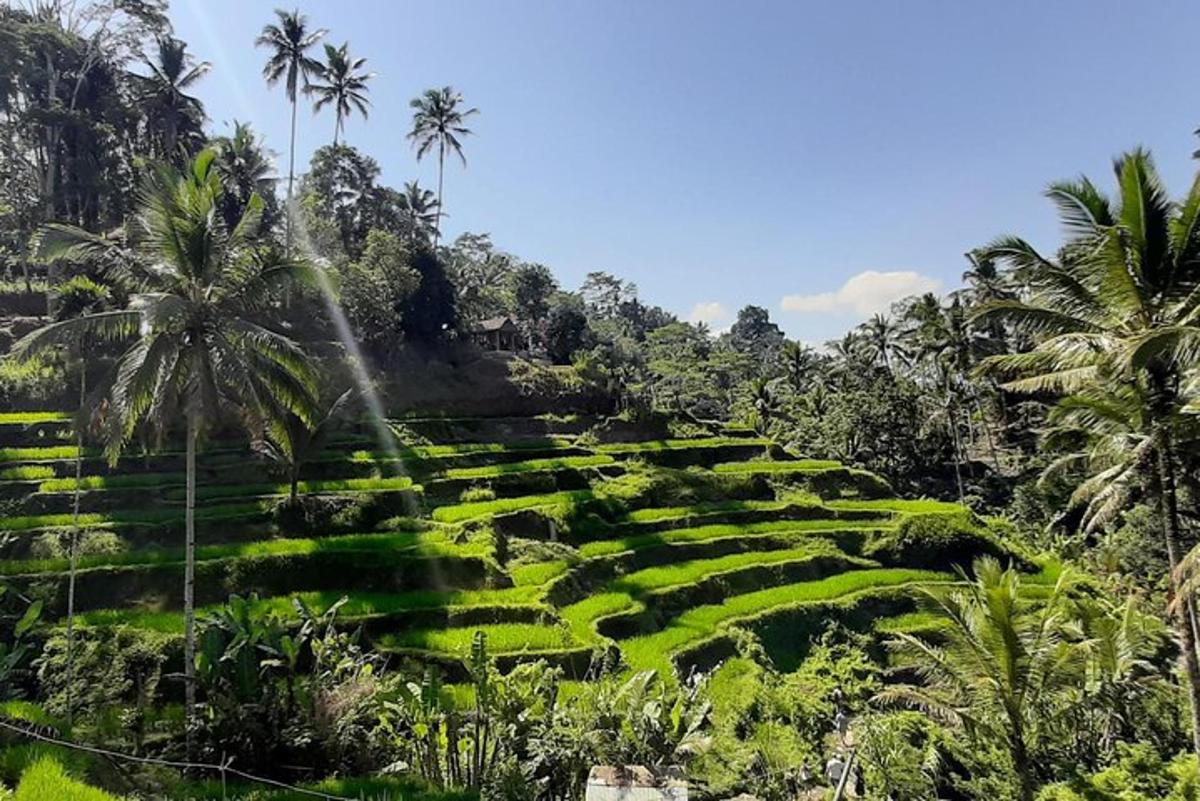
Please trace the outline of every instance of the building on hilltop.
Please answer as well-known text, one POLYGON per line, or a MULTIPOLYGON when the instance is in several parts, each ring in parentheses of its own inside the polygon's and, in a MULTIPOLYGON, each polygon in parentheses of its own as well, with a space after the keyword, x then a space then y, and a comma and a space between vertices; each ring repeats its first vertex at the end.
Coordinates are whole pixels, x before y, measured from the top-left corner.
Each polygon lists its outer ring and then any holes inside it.
POLYGON ((472 341, 482 349, 493 351, 515 351, 519 349, 521 340, 520 328, 510 316, 500 316, 483 320, 472 327, 470 334, 472 341))

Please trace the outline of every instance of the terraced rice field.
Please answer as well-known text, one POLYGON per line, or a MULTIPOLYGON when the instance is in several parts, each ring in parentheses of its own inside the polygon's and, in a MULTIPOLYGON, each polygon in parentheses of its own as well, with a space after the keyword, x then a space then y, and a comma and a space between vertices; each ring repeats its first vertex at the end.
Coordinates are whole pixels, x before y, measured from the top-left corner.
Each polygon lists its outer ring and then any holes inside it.
MULTIPOLYGON (((297 602, 319 613, 341 600, 340 618, 362 624, 370 643, 381 651, 453 667, 469 650, 474 632, 483 630, 503 665, 540 657, 564 666, 570 678, 583 678, 595 653, 615 647, 629 669, 705 667, 728 653, 733 627, 766 630, 783 620, 834 617, 855 609, 877 610, 868 631, 908 630, 926 623, 913 600, 921 588, 954 580, 953 573, 923 570, 875 546, 913 516, 970 517, 956 504, 890 498, 879 479, 832 462, 791 456, 747 430, 694 439, 596 442, 581 419, 508 418, 492 420, 401 420, 393 425, 394 441, 373 442, 366 427, 345 432, 305 468, 297 491, 328 513, 305 520, 301 531, 276 511, 291 488, 269 465, 234 442, 218 443, 200 456, 198 503, 198 599, 201 615, 232 592, 256 595, 255 607, 297 620, 297 602)), ((61 616, 65 608, 65 534, 71 530, 76 491, 81 502, 78 606, 84 626, 132 625, 169 634, 180 632, 185 475, 178 451, 126 455, 111 469, 93 445, 83 449, 83 479, 76 481, 70 414, 49 411, 0 415, 0 534, 5 535, 0 574, 16 585, 59 587, 47 607, 61 616)))

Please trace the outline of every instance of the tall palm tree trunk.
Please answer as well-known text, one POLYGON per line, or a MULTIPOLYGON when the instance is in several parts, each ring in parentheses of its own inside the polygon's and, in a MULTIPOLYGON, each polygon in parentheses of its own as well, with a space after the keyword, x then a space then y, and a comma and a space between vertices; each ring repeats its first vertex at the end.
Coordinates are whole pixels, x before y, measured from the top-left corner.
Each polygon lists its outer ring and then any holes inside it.
POLYGON ((438 204, 435 225, 435 233, 433 251, 436 254, 440 238, 440 225, 442 217, 442 210, 444 207, 443 180, 444 176, 444 162, 445 146, 444 141, 439 144, 439 159, 438 196, 438 204))
POLYGON ((76 440, 77 454, 75 462, 75 481, 73 503, 72 529, 69 545, 69 563, 66 640, 67 671, 66 692, 66 715, 69 726, 73 720, 74 682, 74 624, 77 560, 79 532, 83 451, 83 428, 81 420, 84 413, 86 394, 86 362, 80 358, 80 394, 78 418, 76 422, 76 440))
POLYGON ((185 719, 188 756, 192 757, 193 743, 193 727, 196 699, 195 674, 195 620, 194 597, 195 569, 195 520, 197 424, 196 413, 189 409, 187 413, 185 545, 184 603, 185 633, 184 653, 185 665, 185 692, 186 714, 185 719))
POLYGON ((289 156, 289 169, 287 195, 286 201, 287 209, 285 227, 285 255, 290 256, 292 229, 292 202, 293 192, 296 125, 297 101, 293 94, 292 106, 289 156))
POLYGON ((1190 705, 1194 753, 1200 758, 1200 662, 1197 657, 1195 631, 1192 624, 1192 600, 1179 594, 1177 569, 1180 559, 1180 532, 1174 461, 1170 434, 1164 427, 1158 431, 1157 463, 1160 516, 1166 543, 1171 574, 1169 586, 1175 610, 1176 626, 1180 640, 1181 653, 1190 705))
POLYGON ((1018 798, 1022 801, 1034 801, 1036 786, 1022 728, 1018 720, 1014 719, 1010 724, 1012 730, 1010 734, 1011 739, 1010 750, 1013 766, 1017 774, 1019 783, 1018 798))

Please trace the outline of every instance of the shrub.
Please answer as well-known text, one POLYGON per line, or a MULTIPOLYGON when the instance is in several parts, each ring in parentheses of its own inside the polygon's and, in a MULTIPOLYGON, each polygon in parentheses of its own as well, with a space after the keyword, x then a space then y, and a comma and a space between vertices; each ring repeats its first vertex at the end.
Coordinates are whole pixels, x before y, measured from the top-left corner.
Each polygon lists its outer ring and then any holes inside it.
POLYGON ((948 565, 957 565, 967 568, 978 556, 987 555, 1001 558, 1013 556, 988 531, 974 522, 966 511, 956 515, 938 514, 915 515, 905 518, 897 527, 886 531, 867 547, 867 555, 888 563, 928 569, 944 569, 948 565))
MULTIPOLYGON (((103 710, 114 708, 133 709, 121 731, 131 739, 131 745, 138 747, 146 733, 144 716, 147 706, 154 700, 164 667, 169 661, 179 658, 178 646, 172 642, 172 635, 123 627, 109 630, 82 627, 77 630, 74 649, 76 683, 73 689, 72 704, 76 716, 83 718, 100 715, 103 710)), ((65 714, 67 684, 66 635, 60 631, 49 638, 36 665, 47 711, 56 714, 65 714)))
POLYGON ((490 501, 496 499, 496 494, 493 488, 485 486, 471 486, 461 492, 459 499, 461 503, 475 503, 485 501, 490 501))
POLYGON ((1195 798, 1199 785, 1195 757, 1188 754, 1182 754, 1167 762, 1151 745, 1143 743, 1130 744, 1117 742, 1117 759, 1112 765, 1094 774, 1044 787, 1037 797, 1038 801, 1159 801, 1187 801, 1195 798))
POLYGON ((50 356, 38 355, 22 361, 7 359, 0 360, 0 405, 10 409, 23 405, 33 405, 37 406, 56 405, 59 400, 65 401, 64 388, 68 384, 64 367, 60 359, 50 356))

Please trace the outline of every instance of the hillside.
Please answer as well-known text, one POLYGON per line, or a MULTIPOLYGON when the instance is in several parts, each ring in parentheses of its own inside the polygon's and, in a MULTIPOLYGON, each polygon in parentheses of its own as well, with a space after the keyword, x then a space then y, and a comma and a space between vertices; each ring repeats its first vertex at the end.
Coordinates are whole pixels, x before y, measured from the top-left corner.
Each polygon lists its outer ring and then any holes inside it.
MULTIPOLYGON (((502 667, 539 658, 561 666, 569 678, 584 679, 597 654, 614 647, 628 669, 658 668, 664 675, 711 667, 734 652, 728 630, 735 626, 759 633, 777 664, 794 664, 812 636, 833 619, 867 631, 913 611, 916 587, 954 579, 952 566, 1001 547, 957 504, 896 499, 878 477, 831 462, 797 458, 746 430, 730 429, 721 436, 611 442, 598 440, 587 417, 399 419, 390 423, 392 441, 376 443, 365 425, 340 432, 302 474, 303 516, 276 512, 288 489, 259 457, 233 443, 211 442, 199 458, 197 603, 203 610, 238 594, 294 620, 293 596, 319 612, 345 596, 338 620, 362 625, 372 648, 402 660, 439 664, 450 679, 460 678, 475 632, 482 631, 502 667)), ((102 627, 125 624, 176 636, 181 633, 183 454, 168 447, 152 454, 123 456, 112 470, 98 453, 86 451, 79 485, 83 535, 76 603, 84 624, 102 627)), ((9 536, 0 570, 15 587, 51 589, 46 610, 54 618, 66 613, 65 561, 55 532, 71 524, 75 464, 68 415, 48 411, 0 416, 0 494, 7 506, 0 527, 9 536)))

